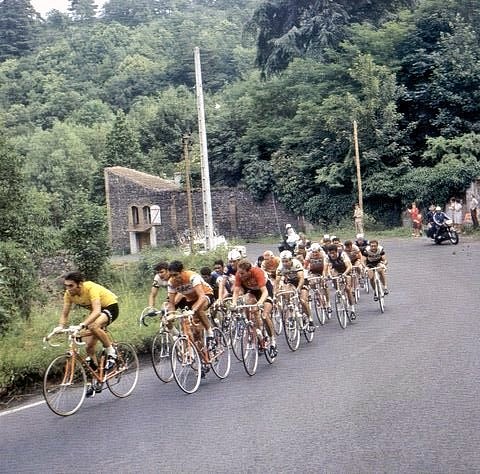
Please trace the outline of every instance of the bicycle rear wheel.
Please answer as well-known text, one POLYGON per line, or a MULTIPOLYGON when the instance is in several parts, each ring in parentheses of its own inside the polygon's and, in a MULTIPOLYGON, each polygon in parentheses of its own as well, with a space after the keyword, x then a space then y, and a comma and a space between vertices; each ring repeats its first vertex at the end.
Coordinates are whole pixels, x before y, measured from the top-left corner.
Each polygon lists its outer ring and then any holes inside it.
POLYGON ((243 357, 243 364, 246 371, 249 376, 255 375, 257 369, 258 363, 258 342, 255 327, 253 324, 248 324, 245 328, 243 332, 243 336, 241 340, 242 353, 243 357))
POLYGON ((171 367, 171 352, 173 344, 172 336, 167 331, 162 331, 156 334, 152 342, 151 355, 152 364, 156 375, 160 380, 166 383, 170 382, 173 378, 173 373, 171 367))
POLYGON ((128 343, 121 342, 114 345, 117 353, 117 359, 112 375, 108 374, 108 377, 106 381, 107 386, 112 394, 117 397, 122 398, 129 396, 133 391, 137 383, 139 374, 139 361, 135 349, 128 343))
POLYGON ((335 299, 335 309, 337 317, 339 324, 342 329, 346 329, 347 325, 347 317, 348 319, 347 313, 345 297, 342 296, 337 293, 336 292, 335 299))
POLYGON ((276 335, 280 335, 282 333, 283 327, 282 316, 280 308, 275 304, 273 307, 272 314, 271 319, 272 317, 272 321, 276 335))
POLYGON ((177 339, 173 345, 171 357, 172 371, 176 382, 181 390, 188 394, 194 393, 199 387, 201 379, 201 363, 199 354, 194 344, 186 337, 182 336, 177 339))
POLYGON ((231 364, 231 360, 229 346, 227 339, 222 331, 217 328, 213 329, 216 346, 213 354, 211 358, 211 367, 213 371, 218 378, 223 379, 227 377, 230 371, 231 364))
POLYGON ((87 379, 85 371, 80 361, 74 357, 67 355, 61 355, 54 359, 48 367, 45 373, 43 383, 43 394, 48 407, 56 414, 62 416, 66 416, 74 414, 80 407, 85 399, 87 379))
POLYGON ((295 351, 298 349, 300 342, 300 331, 295 313, 292 308, 288 308, 284 314, 284 330, 286 341, 288 346, 291 351, 295 351))

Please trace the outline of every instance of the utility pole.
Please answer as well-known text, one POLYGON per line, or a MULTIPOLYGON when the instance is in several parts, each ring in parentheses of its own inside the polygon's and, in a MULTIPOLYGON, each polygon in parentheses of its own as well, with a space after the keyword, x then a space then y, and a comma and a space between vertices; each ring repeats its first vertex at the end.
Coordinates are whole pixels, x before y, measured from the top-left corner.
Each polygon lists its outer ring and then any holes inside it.
POLYGON ((203 91, 201 67, 199 47, 195 47, 194 52, 197 102, 199 129, 199 134, 201 158, 202 197, 204 217, 205 239, 205 250, 211 250, 213 246, 214 235, 212 211, 209 170, 207 140, 205 121, 205 115, 203 97, 203 91))
POLYGON ((185 162, 186 183, 187 203, 188 214, 189 236, 190 251, 192 255, 194 252, 193 225, 193 209, 192 202, 191 183, 190 160, 189 155, 190 135, 186 133, 182 136, 183 151, 183 155, 185 162))
POLYGON ((355 159, 357 176, 358 198, 359 207, 363 212, 363 196, 360 165, 359 147, 358 142, 357 123, 355 119, 353 122, 354 148, 355 150, 355 159))

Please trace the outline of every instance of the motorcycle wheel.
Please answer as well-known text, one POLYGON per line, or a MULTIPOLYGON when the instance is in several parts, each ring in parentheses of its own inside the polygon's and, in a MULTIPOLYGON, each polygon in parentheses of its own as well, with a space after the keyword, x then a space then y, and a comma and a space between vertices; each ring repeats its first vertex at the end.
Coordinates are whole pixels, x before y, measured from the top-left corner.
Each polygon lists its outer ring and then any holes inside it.
POLYGON ((459 241, 458 233, 455 230, 451 229, 448 232, 450 242, 454 245, 457 245, 459 241))

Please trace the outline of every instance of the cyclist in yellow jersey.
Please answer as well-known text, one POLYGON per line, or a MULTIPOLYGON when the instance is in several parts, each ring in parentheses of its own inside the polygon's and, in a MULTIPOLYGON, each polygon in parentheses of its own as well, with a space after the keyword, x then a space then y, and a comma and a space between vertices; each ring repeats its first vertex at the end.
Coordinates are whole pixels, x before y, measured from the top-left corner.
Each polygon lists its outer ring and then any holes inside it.
POLYGON ((65 288, 63 309, 59 321, 59 329, 68 325, 69 315, 73 304, 89 309, 90 313, 79 326, 82 328, 88 329, 92 334, 84 337, 86 344, 86 351, 96 366, 97 364, 95 349, 96 344, 99 339, 105 348, 107 356, 105 370, 110 370, 114 367, 117 355, 110 339, 104 328, 111 323, 117 318, 119 313, 118 300, 116 295, 105 287, 91 281, 85 281, 84 275, 79 272, 70 272, 64 278, 64 286, 65 288))

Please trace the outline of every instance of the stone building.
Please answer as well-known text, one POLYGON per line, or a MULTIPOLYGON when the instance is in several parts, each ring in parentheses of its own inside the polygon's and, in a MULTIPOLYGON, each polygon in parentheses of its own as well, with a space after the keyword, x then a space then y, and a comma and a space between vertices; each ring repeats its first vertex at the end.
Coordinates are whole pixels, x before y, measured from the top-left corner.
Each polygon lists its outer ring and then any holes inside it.
MULTIPOLYGON (((187 194, 179 183, 123 167, 111 167, 105 169, 105 185, 110 238, 113 251, 119 253, 136 253, 146 247, 153 247, 178 243, 181 236, 188 233, 189 226, 187 194)), ((285 224, 289 223, 300 230, 304 228, 304 223, 283 207, 270 195, 262 202, 255 201, 246 190, 239 188, 223 188, 211 188, 211 196, 213 221, 217 234, 230 238, 250 239, 270 235, 279 235, 283 232, 285 224)), ((201 190, 195 189, 191 192, 193 229, 203 229, 203 210, 201 190)))

